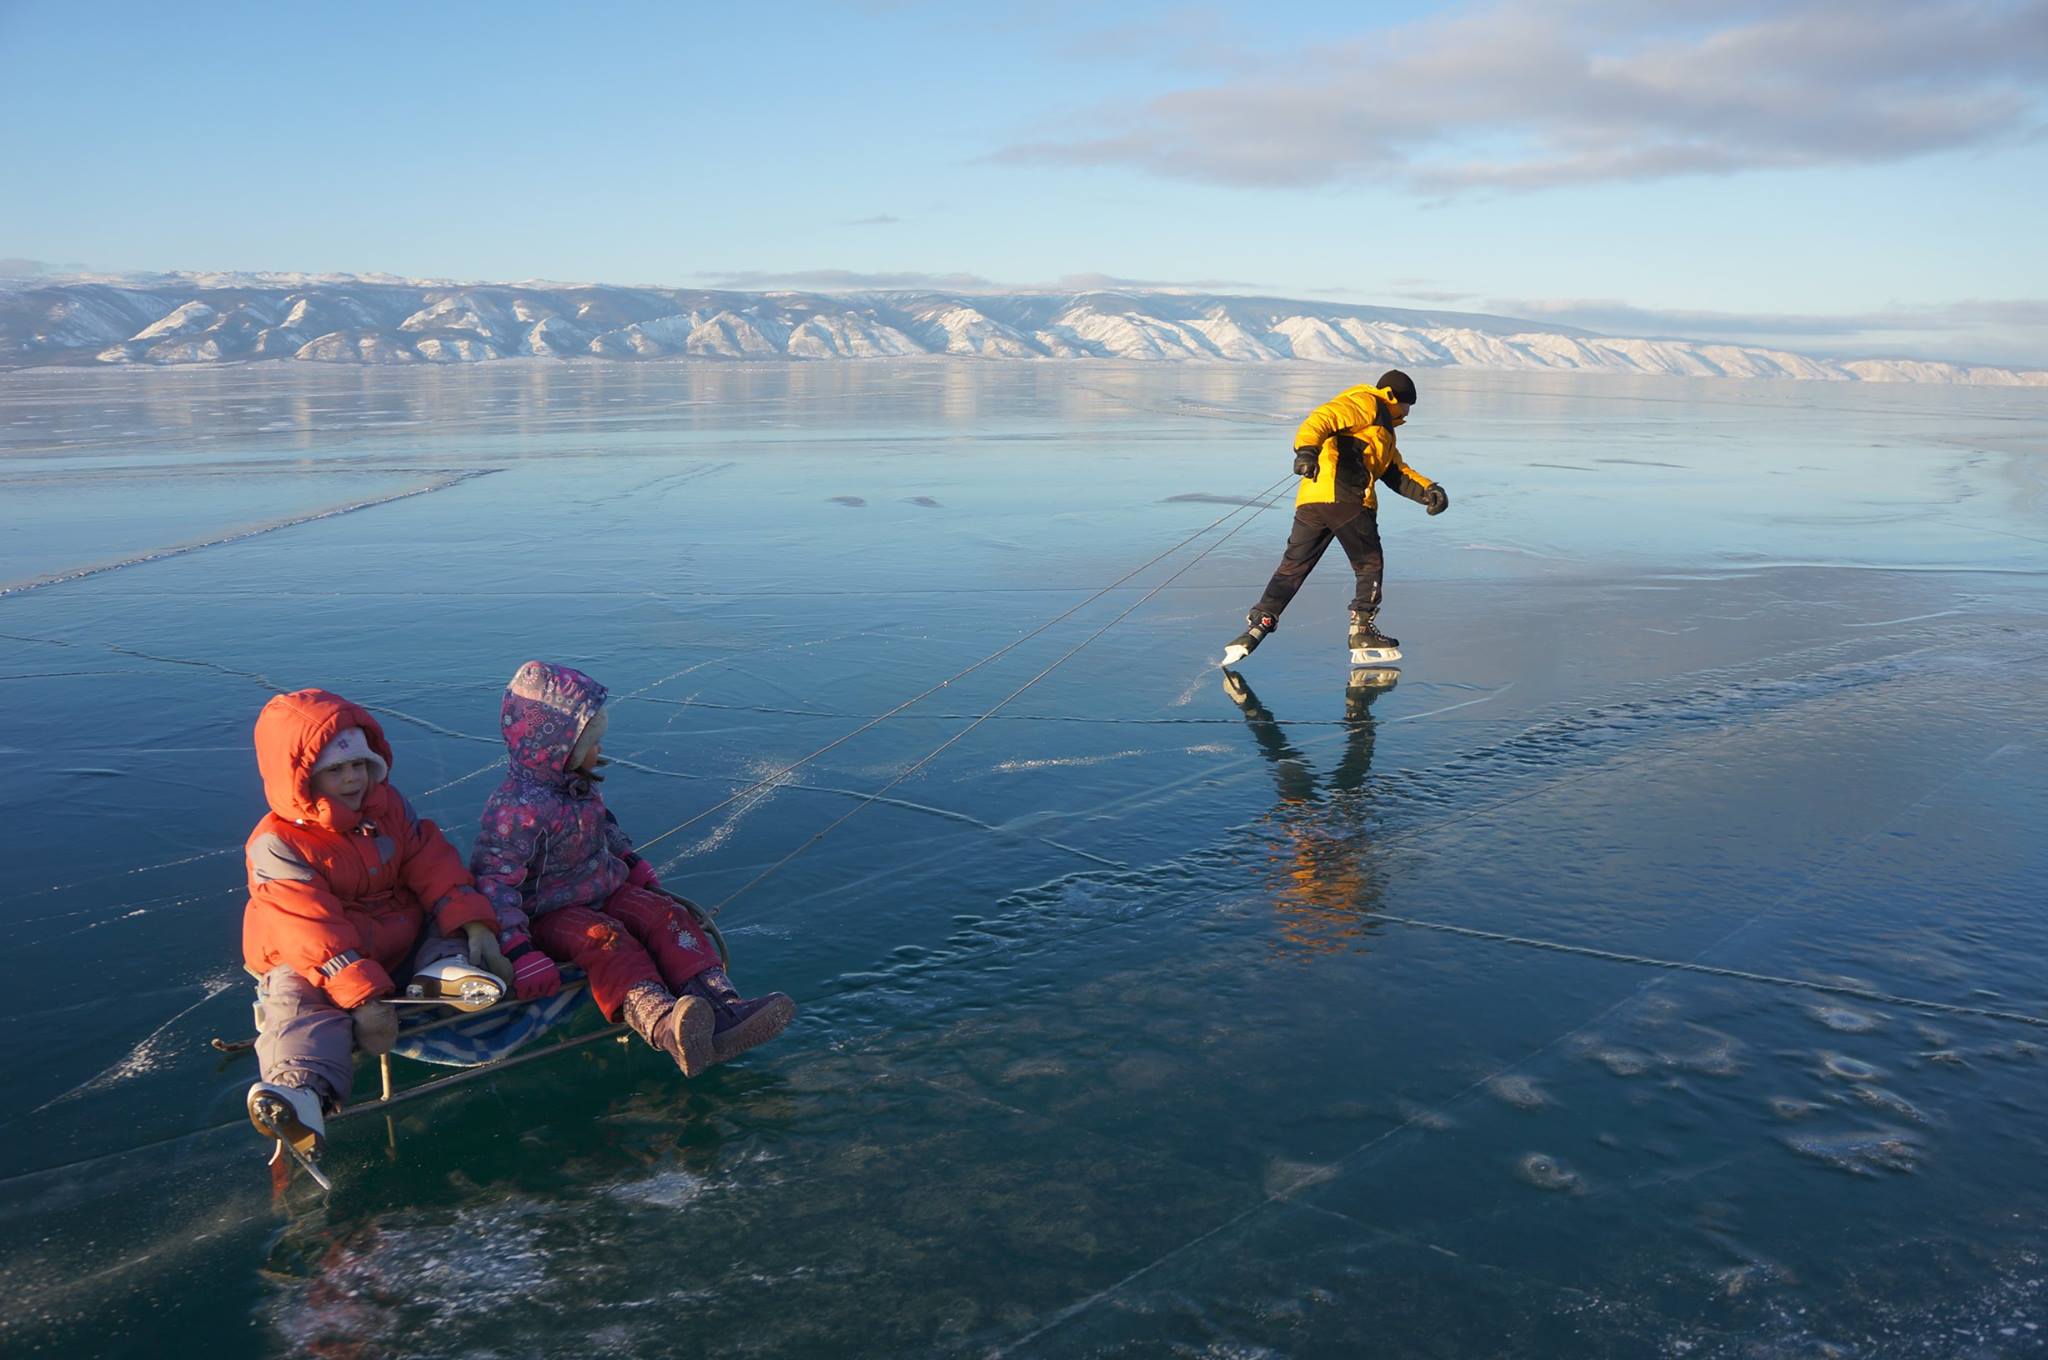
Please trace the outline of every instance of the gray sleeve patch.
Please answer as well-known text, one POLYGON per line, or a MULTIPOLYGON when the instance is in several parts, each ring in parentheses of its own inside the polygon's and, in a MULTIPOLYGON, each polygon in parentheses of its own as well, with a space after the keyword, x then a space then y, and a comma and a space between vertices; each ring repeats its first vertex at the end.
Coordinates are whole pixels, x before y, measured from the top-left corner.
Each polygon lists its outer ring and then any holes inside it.
POLYGON ((250 843, 247 854, 249 872, 252 883, 275 882, 304 882, 317 880, 316 873, 285 840, 274 834, 267 834, 250 843))

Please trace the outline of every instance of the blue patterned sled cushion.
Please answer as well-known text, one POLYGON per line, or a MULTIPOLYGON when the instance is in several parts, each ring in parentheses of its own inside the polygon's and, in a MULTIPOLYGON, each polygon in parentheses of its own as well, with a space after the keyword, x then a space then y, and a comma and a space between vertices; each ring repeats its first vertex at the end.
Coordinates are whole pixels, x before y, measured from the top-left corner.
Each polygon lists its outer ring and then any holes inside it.
MULTIPOLYGON (((502 1003, 462 1021, 408 1037, 406 1026, 401 1026, 393 1054, 420 1062, 453 1067, 476 1067, 510 1056, 533 1039, 570 1020, 589 999, 588 988, 579 988, 529 1003, 502 1003)), ((417 1008, 425 1013, 418 1025, 444 1016, 435 1009, 417 1008)), ((565 976, 573 978, 573 973, 565 969, 565 976)))

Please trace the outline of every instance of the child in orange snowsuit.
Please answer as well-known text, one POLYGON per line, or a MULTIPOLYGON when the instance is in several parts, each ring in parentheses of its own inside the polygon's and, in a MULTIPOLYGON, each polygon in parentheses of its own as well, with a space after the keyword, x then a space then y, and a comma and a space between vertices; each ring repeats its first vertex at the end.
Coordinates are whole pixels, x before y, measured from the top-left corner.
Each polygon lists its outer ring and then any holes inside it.
POLYGON ((397 977, 419 980, 429 995, 486 980, 501 993, 514 972, 496 950, 496 912, 478 890, 459 853, 433 822, 421 819, 387 779, 393 754, 380 725, 366 710, 324 690, 308 689, 276 696, 264 706, 253 731, 269 812, 256 826, 245 847, 249 894, 243 925, 244 966, 258 979, 256 1052, 262 1079, 249 1090, 249 1112, 259 1131, 314 1157, 324 1134, 324 1114, 340 1109, 352 1085, 354 1048, 387 1052, 396 1038, 396 1012, 380 999, 395 993, 397 977), (502 980, 475 965, 497 965, 502 980))

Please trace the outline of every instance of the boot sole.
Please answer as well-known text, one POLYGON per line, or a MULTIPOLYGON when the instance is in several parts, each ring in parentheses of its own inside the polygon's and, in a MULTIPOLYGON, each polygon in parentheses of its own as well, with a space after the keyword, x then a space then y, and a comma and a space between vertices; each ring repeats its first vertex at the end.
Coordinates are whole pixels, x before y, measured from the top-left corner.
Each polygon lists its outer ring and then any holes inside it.
POLYGON ((795 1016, 795 1006, 791 999, 784 997, 765 1007, 743 1022, 715 1037, 716 1062, 723 1063, 780 1035, 795 1016))
POLYGON ((289 1144, 307 1157, 317 1156, 321 1137, 300 1119, 297 1113, 288 1103, 268 1095, 255 1095, 247 1103, 248 1113, 253 1126, 264 1138, 289 1144))
POLYGON ((672 1021, 674 1028, 674 1046, 668 1050, 685 1077, 695 1078, 718 1061, 714 1041, 714 1009, 709 1003, 695 996, 678 997, 672 1021))

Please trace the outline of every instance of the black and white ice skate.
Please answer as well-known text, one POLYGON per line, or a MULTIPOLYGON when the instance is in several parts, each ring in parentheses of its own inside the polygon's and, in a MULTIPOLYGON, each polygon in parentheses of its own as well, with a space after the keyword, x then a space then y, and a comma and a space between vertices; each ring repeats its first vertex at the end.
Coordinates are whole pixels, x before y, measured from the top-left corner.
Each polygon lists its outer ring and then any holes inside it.
POLYGON ((1220 666, 1229 667, 1241 661, 1257 648, 1267 635, 1277 628, 1277 618, 1254 610, 1248 617, 1246 631, 1226 645, 1220 666))
POLYGON ((1403 658, 1397 639, 1380 633, 1376 627, 1372 615, 1352 612, 1349 634, 1350 663, 1353 667, 1382 668, 1393 666, 1403 658))

